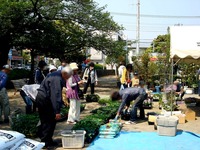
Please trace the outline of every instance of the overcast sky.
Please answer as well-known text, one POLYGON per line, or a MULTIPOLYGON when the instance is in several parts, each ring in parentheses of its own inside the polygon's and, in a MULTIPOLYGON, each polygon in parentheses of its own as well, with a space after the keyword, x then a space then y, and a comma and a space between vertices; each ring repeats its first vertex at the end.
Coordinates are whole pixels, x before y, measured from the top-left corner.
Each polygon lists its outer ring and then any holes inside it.
MULTIPOLYGON (((140 11, 141 15, 140 19, 141 24, 140 35, 141 42, 150 42, 159 35, 167 33, 167 27, 177 24, 188 25, 200 25, 200 0, 140 0, 140 11), (192 16, 190 17, 183 17, 185 16, 192 16), (144 15, 150 15, 145 17, 144 15), (156 16, 160 14, 160 17, 156 16)), ((137 13, 137 0, 93 0, 100 4, 98 6, 103 6, 107 5, 106 10, 110 12, 113 17, 113 19, 121 25, 123 25, 126 29, 124 32, 129 39, 136 40, 136 16, 133 15, 137 13)))

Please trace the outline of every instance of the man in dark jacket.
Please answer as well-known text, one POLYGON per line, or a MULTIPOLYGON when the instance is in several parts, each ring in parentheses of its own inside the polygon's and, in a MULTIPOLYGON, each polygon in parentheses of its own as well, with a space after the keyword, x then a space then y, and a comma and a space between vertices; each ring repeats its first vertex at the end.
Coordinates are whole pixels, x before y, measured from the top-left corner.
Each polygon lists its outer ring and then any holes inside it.
POLYGON ((147 97, 147 95, 144 88, 143 87, 143 82, 140 82, 140 88, 136 87, 132 87, 124 89, 125 90, 121 90, 118 92, 114 92, 111 96, 112 100, 122 100, 122 102, 117 112, 116 119, 118 118, 121 113, 123 108, 126 106, 128 108, 130 105, 131 101, 135 100, 134 101, 131 112, 130 121, 126 122, 126 124, 135 124, 135 122, 137 118, 137 108, 140 108, 140 118, 144 119, 143 118, 145 117, 144 113, 143 102, 147 97))
POLYGON ((36 99, 36 103, 38 107, 39 114, 41 125, 40 125, 38 130, 38 134, 42 142, 45 142, 45 146, 47 147, 52 146, 56 146, 56 145, 55 141, 54 143, 52 138, 55 128, 56 124, 56 120, 59 120, 61 117, 60 113, 60 109, 62 104, 62 88, 67 84, 65 84, 67 79, 72 75, 72 71, 70 67, 66 67, 61 70, 63 71, 58 71, 54 72, 46 77, 41 84, 39 90, 38 88, 38 93, 36 99))

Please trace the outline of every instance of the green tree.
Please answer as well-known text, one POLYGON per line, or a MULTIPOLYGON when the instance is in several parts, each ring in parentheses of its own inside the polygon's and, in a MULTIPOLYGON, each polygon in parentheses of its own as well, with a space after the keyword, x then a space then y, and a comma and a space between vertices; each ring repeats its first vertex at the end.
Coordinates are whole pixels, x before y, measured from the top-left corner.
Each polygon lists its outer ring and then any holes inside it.
POLYGON ((8 51, 11 46, 15 45, 17 49, 27 48, 31 49, 32 62, 35 54, 41 54, 47 56, 53 57, 53 58, 57 57, 61 59, 66 58, 71 54, 79 54, 81 50, 87 47, 93 47, 101 51, 105 54, 110 54, 115 52, 110 50, 110 44, 115 41, 112 41, 111 36, 113 32, 117 32, 122 29, 122 28, 115 23, 111 18, 109 13, 103 11, 106 7, 98 7, 98 4, 90 0, 45 0, 47 1, 39 0, 0 0, 0 48, 0 52, 1 66, 6 62, 7 58, 8 51))
POLYGON ((169 80, 171 74, 171 70, 170 55, 170 34, 166 34, 164 35, 160 35, 156 38, 153 41, 151 45, 147 50, 151 52, 157 53, 158 60, 155 62, 157 66, 157 71, 154 72, 159 72, 156 74, 155 75, 159 77, 159 79, 163 84, 165 81, 165 79, 167 79, 169 80))

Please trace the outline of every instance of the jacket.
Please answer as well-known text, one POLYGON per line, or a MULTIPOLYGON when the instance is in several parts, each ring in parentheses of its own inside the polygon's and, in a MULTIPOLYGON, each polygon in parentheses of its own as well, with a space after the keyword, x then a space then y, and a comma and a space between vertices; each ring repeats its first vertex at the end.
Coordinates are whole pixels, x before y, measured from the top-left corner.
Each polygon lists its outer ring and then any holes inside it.
POLYGON ((51 103, 55 114, 59 114, 60 113, 60 109, 62 105, 62 89, 65 85, 66 84, 65 80, 63 80, 61 73, 61 71, 57 71, 52 73, 45 78, 41 84, 39 90, 38 88, 38 93, 36 99, 36 103, 44 103, 44 106, 40 106, 43 107, 45 109, 49 109, 45 107, 46 102, 47 103, 51 103), (43 102, 38 102, 37 97, 43 97, 38 100, 43 102))
POLYGON ((97 73, 95 69, 94 69, 90 72, 89 68, 86 68, 83 75, 83 82, 86 82, 84 83, 88 82, 89 77, 89 73, 90 73, 90 77, 91 81, 92 84, 96 82, 97 81, 98 81, 97 73))
POLYGON ((0 90, 3 88, 5 88, 8 76, 7 75, 7 74, 1 71, 0 72, 0 90))
POLYGON ((72 76, 68 79, 66 84, 67 90, 67 97, 70 99, 78 99, 76 100, 80 99, 78 95, 78 91, 79 87, 78 83, 80 80, 79 76, 78 75, 74 75, 72 76))
POLYGON ((145 89, 143 88, 133 87, 129 87, 131 88, 127 88, 123 90, 119 91, 119 95, 121 96, 122 100, 122 102, 118 110, 119 114, 120 113, 126 104, 130 104, 130 102, 134 100, 140 95, 145 95, 146 93, 145 89))

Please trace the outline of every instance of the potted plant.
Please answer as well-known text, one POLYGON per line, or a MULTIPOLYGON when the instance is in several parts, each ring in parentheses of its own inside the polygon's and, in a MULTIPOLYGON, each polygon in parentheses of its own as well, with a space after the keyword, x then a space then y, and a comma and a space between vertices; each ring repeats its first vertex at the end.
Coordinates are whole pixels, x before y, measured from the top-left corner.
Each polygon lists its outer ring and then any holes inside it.
POLYGON ((98 102, 100 98, 100 96, 96 94, 89 94, 87 95, 86 96, 86 102, 98 102))

